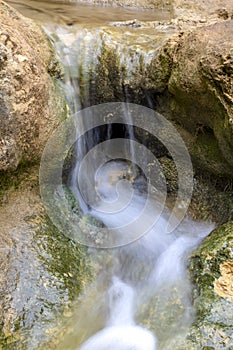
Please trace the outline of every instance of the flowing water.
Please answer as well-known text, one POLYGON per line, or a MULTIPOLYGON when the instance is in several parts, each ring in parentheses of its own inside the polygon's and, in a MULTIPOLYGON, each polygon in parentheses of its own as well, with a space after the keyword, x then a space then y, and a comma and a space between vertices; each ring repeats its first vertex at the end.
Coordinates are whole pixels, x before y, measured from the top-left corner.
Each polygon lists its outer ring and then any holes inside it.
POLYGON ((71 25, 84 24, 88 26, 97 25, 105 25, 112 21, 124 21, 131 20, 136 18, 142 21, 150 21, 164 19, 169 19, 173 16, 170 10, 138 10, 135 8, 123 8, 108 6, 100 7, 102 6, 91 6, 91 0, 88 7, 82 1, 52 0, 48 1, 42 0, 9 0, 7 2, 19 10, 25 15, 41 23, 55 23, 71 25))
MULTIPOLYGON (((72 320, 72 332, 64 336, 58 345, 58 349, 103 350, 133 350, 178 349, 184 339, 193 320, 195 313, 192 306, 191 288, 186 269, 187 260, 191 252, 213 228, 212 224, 192 221, 188 216, 172 233, 167 233, 167 222, 171 211, 164 206, 157 192, 151 194, 142 220, 136 220, 148 199, 148 184, 146 178, 135 163, 134 136, 129 113, 124 112, 123 117, 125 123, 124 136, 129 139, 126 149, 122 148, 122 154, 129 154, 130 159, 111 159, 105 161, 95 174, 95 190, 99 196, 98 202, 92 198, 93 188, 89 187, 88 178, 91 174, 96 158, 87 159, 87 166, 82 169, 80 160, 96 145, 103 141, 111 141, 110 147, 114 144, 113 131, 110 123, 104 130, 105 135, 101 135, 100 130, 96 129, 75 144, 76 162, 72 168, 69 180, 69 184, 84 213, 102 221, 108 228, 112 228, 120 235, 129 237, 130 244, 122 245, 113 249, 103 249, 89 248, 89 253, 96 271, 96 279, 80 297, 74 310, 74 316, 72 320), (157 220, 149 229, 145 230, 146 223, 156 216, 157 220), (123 231, 129 221, 133 222, 130 233, 123 231), (133 239, 140 236, 140 232, 146 233, 139 239, 133 239)), ((131 80, 143 60, 143 68, 148 65, 154 53, 166 37, 154 32, 145 33, 147 39, 153 35, 151 50, 142 50, 143 42, 138 48, 137 54, 132 54, 131 44, 138 40, 138 32, 127 32, 121 41, 115 40, 117 32, 112 36, 100 27, 110 21, 127 20, 136 17, 142 19, 159 18, 162 14, 151 14, 126 10, 81 7, 75 4, 37 1, 19 1, 16 6, 27 15, 44 22, 44 26, 56 49, 58 57, 65 68, 64 89, 68 102, 73 113, 91 104, 91 97, 90 81, 98 66, 104 44, 108 42, 120 56, 119 64, 120 78, 123 86, 125 80, 131 80)), ((123 101, 128 101, 122 90, 121 95, 123 101)))

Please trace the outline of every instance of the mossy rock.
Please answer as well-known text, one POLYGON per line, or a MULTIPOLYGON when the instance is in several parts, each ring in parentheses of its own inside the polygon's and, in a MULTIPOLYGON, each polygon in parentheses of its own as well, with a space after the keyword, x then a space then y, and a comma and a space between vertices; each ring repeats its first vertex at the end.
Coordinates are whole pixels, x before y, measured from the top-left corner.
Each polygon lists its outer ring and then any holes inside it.
POLYGON ((92 269, 86 253, 86 248, 74 242, 59 232, 47 216, 39 195, 38 180, 38 166, 24 167, 18 169, 15 174, 11 174, 2 184, 2 193, 4 192, 5 199, 0 207, 0 248, 1 252, 0 259, 1 270, 0 277, 0 349, 34 349, 56 336, 57 328, 66 315, 71 312, 73 303, 83 289, 92 280, 92 269))
POLYGON ((233 260, 233 222, 229 222, 216 229, 205 239, 200 247, 193 254, 190 260, 189 269, 194 286, 193 296, 194 300, 194 304, 197 313, 195 322, 192 327, 188 338, 188 342, 199 349, 204 349, 208 348, 219 350, 224 349, 232 349, 233 343, 233 320, 232 316, 233 302, 228 298, 221 297, 215 290, 214 283, 220 276, 220 268, 223 263, 233 260))
POLYGON ((232 179, 233 156, 233 131, 232 122, 233 118, 232 95, 232 56, 233 24, 231 20, 179 33, 170 38, 168 42, 163 46, 159 53, 155 54, 148 69, 148 78, 144 88, 152 95, 155 108, 183 130, 182 136, 187 144, 190 154, 194 162, 195 167, 209 172, 217 176, 227 176, 232 179))

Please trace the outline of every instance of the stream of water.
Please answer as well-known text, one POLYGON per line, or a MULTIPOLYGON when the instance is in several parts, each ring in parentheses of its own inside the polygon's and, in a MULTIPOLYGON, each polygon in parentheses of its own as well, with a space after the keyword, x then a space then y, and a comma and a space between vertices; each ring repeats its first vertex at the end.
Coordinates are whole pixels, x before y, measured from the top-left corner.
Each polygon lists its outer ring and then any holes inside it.
MULTIPOLYGON (((192 251, 213 228, 212 224, 192 221, 188 216, 172 233, 167 233, 167 223, 171 212, 167 207, 161 209, 163 203, 156 194, 150 196, 142 221, 137 219, 148 198, 148 185, 147 180, 135 163, 135 154, 133 129, 126 125, 131 125, 129 116, 126 112, 123 116, 129 141, 127 150, 122 148, 122 159, 107 159, 97 170, 95 176, 95 190, 99 195, 99 201, 86 198, 94 189, 89 187, 88 177, 95 161, 93 157, 89 159, 87 168, 80 167, 80 158, 87 154, 97 144, 101 142, 101 137, 96 130, 76 144, 76 164, 73 166, 69 180, 69 184, 85 215, 91 215, 122 235, 137 237, 143 232, 142 237, 129 244, 112 249, 104 249, 89 248, 89 253, 96 270, 96 279, 79 299, 72 325, 73 332, 65 337, 57 348, 76 350, 134 350, 177 349, 184 339, 195 315, 192 305, 191 286, 186 269, 187 259, 192 251), (157 216, 157 222, 145 231, 147 222, 157 216), (123 231, 128 221, 133 222, 130 232, 123 231), (83 189, 84 195, 80 195, 80 182, 83 189)), ((37 19, 47 22, 45 28, 55 46, 58 56, 65 68, 64 88, 71 110, 75 113, 90 104, 88 80, 92 71, 95 71, 104 41, 106 37, 98 26, 91 30, 88 26, 70 26, 75 22, 91 22, 93 12, 88 8, 72 4, 72 10, 78 11, 70 15, 70 4, 56 4, 56 9, 63 9, 54 21, 55 2, 19 1, 17 6, 27 14, 34 18, 37 12, 37 19), (89 13, 87 18, 85 12, 89 13), (62 21, 67 24, 58 23, 62 21)), ((109 20, 132 19, 132 11, 110 9, 96 9, 93 21, 105 24, 109 20)), ((129 76, 140 62, 137 55, 127 60, 130 49, 123 41, 116 49, 123 55, 121 64, 126 66, 129 76)), ((105 130, 104 140, 113 142, 111 124, 105 130)), ((138 17, 149 19, 148 14, 136 12, 138 17)), ((149 63, 150 53, 144 56, 144 62, 149 63)), ((160 45, 161 41, 154 42, 154 51, 160 45)))

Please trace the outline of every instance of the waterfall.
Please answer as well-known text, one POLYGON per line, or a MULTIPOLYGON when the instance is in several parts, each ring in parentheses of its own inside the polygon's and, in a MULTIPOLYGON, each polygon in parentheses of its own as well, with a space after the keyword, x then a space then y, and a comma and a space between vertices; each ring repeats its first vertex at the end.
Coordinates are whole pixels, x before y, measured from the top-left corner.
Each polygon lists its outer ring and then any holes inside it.
MULTIPOLYGON (((215 226, 211 223, 195 222, 187 217, 171 233, 167 233, 167 225, 171 212, 164 204, 160 195, 160 190, 165 184, 163 177, 157 188, 153 188, 138 164, 138 158, 141 152, 141 164, 149 165, 150 159, 143 147, 136 147, 133 125, 133 110, 130 104, 132 97, 130 93, 135 77, 139 72, 143 75, 152 58, 151 51, 145 54, 139 49, 132 53, 131 48, 120 45, 104 30, 74 29, 47 27, 47 31, 55 45, 60 60, 65 68, 64 88, 71 111, 74 114, 85 109, 79 127, 88 130, 74 145, 73 150, 75 156, 69 180, 69 185, 82 210, 84 217, 92 217, 104 224, 99 228, 100 234, 95 242, 100 241, 106 234, 105 227, 111 235, 111 246, 116 249, 99 250, 92 246, 88 251, 97 269, 97 279, 88 289, 96 292, 94 299, 86 292, 80 299, 76 320, 73 325, 75 335, 72 349, 89 350, 133 350, 178 349, 184 339, 193 320, 194 314, 191 299, 191 288, 186 269, 187 261, 190 254, 215 226), (103 128, 94 127, 95 123, 89 128, 88 115, 96 119, 100 108, 92 109, 88 107, 97 102, 101 88, 107 90, 104 79, 108 79, 109 87, 113 83, 109 68, 114 69, 115 85, 109 93, 107 103, 120 99, 125 102, 121 110, 122 125, 114 126, 115 109, 105 115, 105 124, 103 128), (104 66, 105 77, 100 78, 100 68, 107 46, 114 55, 109 58, 110 66, 104 66), (143 219, 140 219, 140 212, 143 212, 143 219)), ((69 339, 65 339, 61 349, 66 348, 69 339)), ((159 164, 156 169, 159 177, 159 164)), ((168 143, 171 150, 173 144, 168 143)))
POLYGON ((113 277, 113 283, 109 290, 109 298, 110 318, 107 327, 95 335, 84 344, 79 350, 103 350, 107 349, 118 350, 130 350, 128 349, 140 350, 144 349, 151 350, 156 350, 156 338, 151 332, 141 327, 135 325, 133 317, 134 311, 134 292, 133 288, 123 282, 116 277, 113 277))

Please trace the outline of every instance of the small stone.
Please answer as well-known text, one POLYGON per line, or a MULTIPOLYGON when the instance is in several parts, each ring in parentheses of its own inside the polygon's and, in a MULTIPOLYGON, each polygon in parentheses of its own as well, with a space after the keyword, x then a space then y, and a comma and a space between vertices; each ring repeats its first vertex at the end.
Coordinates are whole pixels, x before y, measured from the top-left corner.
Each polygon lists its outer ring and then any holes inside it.
POLYGON ((217 12, 218 18, 223 18, 221 19, 227 20, 229 17, 228 11, 225 9, 218 9, 217 12))
POLYGON ((28 58, 25 56, 21 55, 17 55, 17 58, 20 63, 23 62, 28 61, 28 58))

